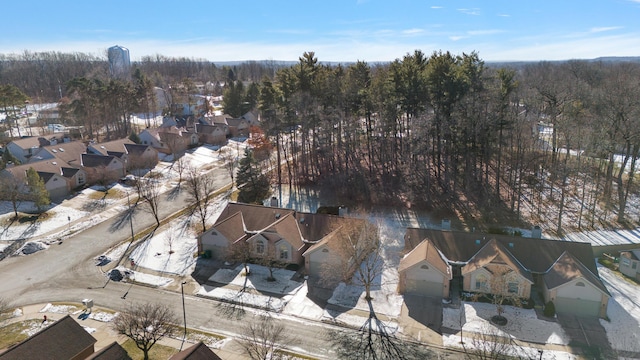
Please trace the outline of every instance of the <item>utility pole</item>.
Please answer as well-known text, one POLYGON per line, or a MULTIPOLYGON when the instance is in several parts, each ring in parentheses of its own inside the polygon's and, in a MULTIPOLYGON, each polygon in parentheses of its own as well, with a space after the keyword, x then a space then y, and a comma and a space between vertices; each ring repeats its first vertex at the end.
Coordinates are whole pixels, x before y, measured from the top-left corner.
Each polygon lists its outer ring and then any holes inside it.
POLYGON ((186 281, 182 281, 184 282, 181 282, 181 286, 182 306, 183 310, 184 328, 184 332, 182 341, 179 352, 180 350, 181 352, 186 338, 187 333, 186 320, 186 313, 184 295, 184 286, 186 283, 186 281))

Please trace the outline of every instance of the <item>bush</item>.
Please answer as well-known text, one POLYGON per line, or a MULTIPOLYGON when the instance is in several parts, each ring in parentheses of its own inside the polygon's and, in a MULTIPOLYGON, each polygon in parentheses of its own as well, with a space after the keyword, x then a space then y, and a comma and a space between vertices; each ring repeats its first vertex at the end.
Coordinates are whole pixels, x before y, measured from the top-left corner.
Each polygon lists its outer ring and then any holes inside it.
POLYGON ((552 301, 548 301, 545 305, 544 309, 543 314, 548 317, 554 317, 556 312, 554 303, 552 301))
POLYGON ((528 298, 530 299, 523 299, 522 302, 522 307, 525 309, 533 309, 535 305, 533 298, 528 298))

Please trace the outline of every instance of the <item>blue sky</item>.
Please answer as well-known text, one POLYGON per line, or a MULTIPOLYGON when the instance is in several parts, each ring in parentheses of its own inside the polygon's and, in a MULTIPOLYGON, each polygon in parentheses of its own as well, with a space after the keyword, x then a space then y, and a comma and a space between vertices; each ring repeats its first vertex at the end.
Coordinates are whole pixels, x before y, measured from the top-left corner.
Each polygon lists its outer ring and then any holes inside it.
POLYGON ((304 0, 220 1, 216 0, 150 1, 124 0, 94 1, 12 0, 2 4, 3 15, 0 20, 0 54, 19 53, 26 51, 84 52, 103 56, 107 47, 118 44, 129 48, 132 60, 148 55, 182 56, 216 61, 261 60, 296 60, 306 51, 314 51, 320 61, 391 61, 419 49, 428 54, 439 50, 457 53, 476 51, 486 61, 587 59, 603 56, 640 56, 640 0, 459 0, 341 0, 310 1, 304 0))

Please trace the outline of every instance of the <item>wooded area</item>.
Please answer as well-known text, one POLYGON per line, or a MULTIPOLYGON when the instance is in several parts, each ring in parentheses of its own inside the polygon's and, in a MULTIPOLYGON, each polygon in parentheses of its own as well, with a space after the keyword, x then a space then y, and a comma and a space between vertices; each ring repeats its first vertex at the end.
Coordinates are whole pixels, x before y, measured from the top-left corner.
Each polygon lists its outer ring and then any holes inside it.
POLYGON ((552 225, 559 235, 565 228, 584 229, 638 224, 637 184, 635 164, 640 152, 640 63, 579 61, 527 63, 512 67, 499 67, 484 63, 477 53, 455 55, 444 51, 427 55, 418 50, 391 63, 373 64, 362 62, 339 65, 320 63, 313 52, 303 54, 295 65, 287 66, 273 62, 249 62, 230 67, 201 60, 146 57, 132 65, 132 81, 109 79, 106 60, 83 54, 33 53, 0 57, 0 84, 12 84, 33 99, 61 102, 71 124, 84 125, 90 133, 105 132, 109 138, 127 136, 131 130, 129 114, 158 112, 153 86, 169 90, 177 98, 195 93, 196 82, 217 84, 212 94, 225 93, 225 111, 235 117, 254 106, 261 116, 262 127, 273 143, 280 159, 292 158, 273 181, 295 185, 320 184, 335 192, 346 202, 388 204, 434 209, 479 224, 531 223, 552 225))

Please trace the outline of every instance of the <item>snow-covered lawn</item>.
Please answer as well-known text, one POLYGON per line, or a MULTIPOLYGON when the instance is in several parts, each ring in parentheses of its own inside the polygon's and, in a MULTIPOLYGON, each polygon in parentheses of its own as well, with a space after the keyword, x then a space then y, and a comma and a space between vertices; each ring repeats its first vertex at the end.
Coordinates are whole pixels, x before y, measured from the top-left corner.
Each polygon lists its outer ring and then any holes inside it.
MULTIPOLYGON (((68 224, 86 216, 87 212, 60 205, 52 206, 43 217, 43 219, 36 219, 36 215, 34 215, 34 221, 26 221, 21 223, 18 221, 10 221, 14 216, 13 210, 10 202, 2 201, 0 207, 0 240, 14 240, 22 238, 29 238, 39 236, 55 230, 60 230, 54 236, 59 236, 64 235, 69 231, 68 224)), ((19 212, 30 212, 34 210, 33 204, 29 202, 25 202, 20 205, 19 212)))
MULTIPOLYGON (((463 322, 462 331, 466 348, 474 348, 479 342, 472 340, 471 337, 483 336, 509 338, 534 343, 567 345, 570 339, 558 323, 538 319, 533 309, 524 309, 511 306, 504 306, 504 315, 508 320, 507 325, 498 327, 492 324, 489 319, 496 314, 496 307, 492 304, 472 302, 463 302, 459 309, 449 308, 443 308, 443 327, 455 330, 461 330, 460 323, 463 322)), ((527 347, 509 346, 507 349, 513 357, 522 358, 537 359, 539 354, 537 349, 527 347)), ((544 350, 542 359, 553 359, 557 360, 568 359, 577 359, 574 355, 560 351, 544 350)), ((459 334, 444 334, 442 338, 444 346, 462 348, 459 334)), ((491 347, 484 344, 483 349, 487 349, 491 347)))
POLYGON ((214 281, 220 283, 228 283, 242 288, 243 287, 260 291, 283 294, 287 294, 295 292, 301 286, 300 282, 290 280, 296 272, 283 269, 275 269, 273 272, 274 281, 268 281, 269 273, 268 268, 260 265, 249 264, 250 276, 245 275, 243 269, 243 265, 239 265, 234 269, 220 269, 209 278, 210 281, 214 281))
POLYGON ((622 275, 598 264, 598 270, 601 278, 612 296, 608 303, 607 313, 609 321, 601 319, 600 321, 606 331, 609 342, 614 350, 620 350, 640 352, 640 286, 622 277, 622 275))
POLYGON ((556 322, 541 320, 537 318, 535 310, 531 309, 526 309, 510 306, 504 306, 504 315, 508 320, 507 325, 498 327, 494 325, 490 322, 490 318, 497 314, 495 305, 491 304, 475 302, 463 302, 459 309, 449 308, 443 308, 443 322, 442 326, 454 330, 460 330, 460 318, 462 317, 464 324, 462 328, 463 332, 467 332, 482 333, 488 330, 502 337, 507 337, 534 343, 567 345, 570 340, 560 325, 556 322))
POLYGON ((504 350, 506 354, 518 359, 531 359, 554 360, 574 360, 579 358, 572 354, 566 352, 544 349, 541 355, 539 350, 535 348, 514 346, 511 345, 503 347, 502 345, 489 342, 481 342, 465 336, 463 337, 464 345, 460 343, 460 336, 457 334, 452 334, 450 335, 443 335, 443 344, 445 347, 456 348, 465 348, 470 351, 473 350, 478 350, 487 356, 490 354, 492 349, 500 350, 504 350))
MULTIPOLYGON (((137 246, 130 256, 135 262, 138 267, 140 267, 164 273, 180 275, 188 275, 192 273, 197 261, 197 234, 191 225, 193 221, 199 221, 186 215, 174 220, 170 226, 161 228, 153 236, 137 246)), ((208 220, 210 225, 214 222, 227 205, 228 201, 225 195, 222 195, 213 200, 208 210, 210 215, 208 220)), ((113 259, 120 258, 110 252, 106 255, 113 259)))

